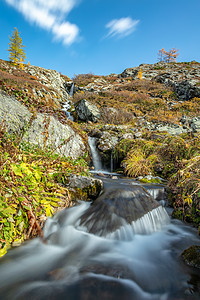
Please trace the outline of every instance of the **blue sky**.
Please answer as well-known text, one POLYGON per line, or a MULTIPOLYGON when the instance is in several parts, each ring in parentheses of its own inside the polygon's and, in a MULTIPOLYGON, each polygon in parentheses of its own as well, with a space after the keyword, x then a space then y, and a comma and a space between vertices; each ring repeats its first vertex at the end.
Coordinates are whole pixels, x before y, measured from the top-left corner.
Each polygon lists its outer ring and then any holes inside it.
POLYGON ((126 67, 133 67, 143 63, 157 63, 157 54, 159 49, 164 48, 168 50, 172 48, 180 49, 177 61, 189 61, 193 60, 200 61, 200 0, 169 0, 165 1, 159 0, 0 0, 0 26, 1 30, 0 41, 0 58, 8 61, 8 46, 9 38, 15 26, 20 31, 26 54, 28 61, 33 65, 56 70, 72 78, 74 74, 91 73, 102 75, 113 73, 121 73, 126 67))

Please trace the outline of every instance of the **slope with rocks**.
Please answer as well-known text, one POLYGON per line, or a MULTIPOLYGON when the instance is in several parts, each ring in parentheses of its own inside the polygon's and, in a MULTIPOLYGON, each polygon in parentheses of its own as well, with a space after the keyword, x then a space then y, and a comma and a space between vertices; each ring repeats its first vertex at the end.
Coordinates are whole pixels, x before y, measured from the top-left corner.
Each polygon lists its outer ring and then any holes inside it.
POLYGON ((200 189, 199 185, 200 139, 199 135, 200 127, 200 109, 199 84, 200 64, 196 62, 145 65, 127 69, 120 74, 113 74, 106 76, 99 76, 91 74, 80 74, 71 80, 58 72, 24 64, 22 68, 0 59, 0 104, 1 142, 0 148, 1 156, 1 194, 2 210, 5 214, 1 217, 4 221, 1 230, 2 252, 6 243, 12 244, 40 233, 42 225, 47 216, 52 215, 58 208, 73 205, 76 196, 85 200, 89 197, 93 198, 97 196, 102 187, 102 183, 89 180, 88 189, 84 186, 88 180, 84 177, 82 182, 79 176, 88 175, 88 155, 87 135, 96 137, 97 145, 105 165, 109 168, 111 155, 114 160, 114 168, 118 171, 144 182, 151 182, 158 176, 168 181, 171 195, 171 204, 174 208, 174 216, 195 223, 198 227, 200 220, 200 189), (76 110, 73 114, 75 122, 69 121, 62 109, 64 103, 68 100, 72 101, 76 110), (72 100, 69 95, 70 87, 74 81, 75 87, 75 93, 72 100), (80 117, 84 109, 84 118, 80 117), (92 189, 95 195, 89 195, 92 189), (73 182, 78 185, 76 190, 73 182), (39 179, 41 187, 37 185, 39 179), (20 207, 20 214, 16 209, 20 207), (142 75, 138 76, 139 70, 142 75))
POLYGON ((114 167, 129 176, 140 179, 147 182, 157 176, 167 180, 171 198, 171 204, 174 208, 174 216, 194 223, 198 226, 200 222, 200 188, 199 184, 200 140, 200 64, 194 61, 189 63, 169 63, 143 64, 134 68, 129 68, 120 74, 113 74, 106 76, 98 76, 90 74, 82 74, 75 78, 76 92, 73 101, 78 104, 83 98, 99 109, 100 117, 97 124, 92 123, 88 120, 82 123, 82 128, 91 136, 96 137, 98 149, 106 167, 109 168, 111 154, 114 159, 114 167), (138 75, 139 70, 142 77, 138 75))
POLYGON ((87 142, 87 136, 78 125, 69 120, 62 109, 62 104, 71 98, 65 84, 69 84, 69 78, 61 75, 55 71, 27 65, 17 66, 9 62, 0 60, 0 171, 1 175, 0 184, 0 256, 4 255, 10 246, 16 246, 25 240, 42 234, 42 228, 46 219, 57 211, 76 204, 76 200, 83 200, 96 199, 102 188, 102 181, 90 178, 87 160, 88 147, 87 142), (76 175, 78 179, 76 187, 70 185, 76 175))

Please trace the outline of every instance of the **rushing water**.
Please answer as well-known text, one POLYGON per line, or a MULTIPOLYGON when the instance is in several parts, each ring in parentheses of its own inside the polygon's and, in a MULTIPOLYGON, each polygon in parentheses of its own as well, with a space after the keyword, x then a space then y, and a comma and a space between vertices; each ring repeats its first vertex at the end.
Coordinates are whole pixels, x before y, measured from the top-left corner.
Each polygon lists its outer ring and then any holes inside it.
MULTIPOLYGON (((72 120, 70 121, 74 121, 73 117, 70 112, 71 106, 71 102, 68 100, 64 103, 63 108, 62 110, 66 113, 67 119, 72 120)), ((70 89, 69 96, 72 97, 73 97, 74 91, 74 83, 73 83, 70 89)))
POLYGON ((92 137, 88 137, 88 144, 89 144, 92 156, 92 160, 94 168, 95 171, 100 170, 104 169, 103 168, 100 156, 96 146, 96 138, 92 137))
MULTIPOLYGON (((200 299, 200 275, 194 269, 186 267, 181 261, 180 256, 181 252, 192 244, 200 244, 196 231, 177 220, 171 220, 164 207, 151 198, 149 193, 163 204, 164 190, 163 186, 147 186, 148 194, 139 184, 132 180, 118 177, 108 178, 104 178, 104 192, 94 203, 82 202, 77 206, 63 211, 48 219, 45 225, 43 238, 37 238, 26 243, 17 249, 11 250, 0 262, 0 299, 5 300, 65 300, 91 300, 95 299, 106 300, 167 300, 200 299), (138 217, 131 221, 136 212, 138 217), (152 209, 148 210, 150 202, 152 209), (145 214, 140 213, 145 209, 145 214)), ((95 139, 89 138, 95 170, 102 169, 95 145, 95 139)))
MULTIPOLYGON (((194 243, 199 244, 199 240, 193 229, 187 227, 178 221, 171 221, 165 210, 162 206, 154 209, 135 222, 128 224, 124 221, 122 226, 117 230, 104 236, 98 236, 88 232, 87 228, 80 223, 80 218, 90 209, 91 204, 83 201, 79 206, 64 210, 47 221, 44 230, 44 239, 37 238, 27 243, 23 246, 10 252, 1 260, 0 269, 0 299, 6 300, 41 299, 67 299, 71 300, 86 299, 141 299, 164 300, 199 299, 199 295, 195 284, 199 279, 198 275, 192 270, 185 268, 180 262, 179 256, 183 249, 194 243)), ((132 181, 118 179, 113 181, 113 188, 121 185, 125 188, 132 185, 132 181)), ((112 183, 111 179, 105 179, 104 183, 105 189, 111 188, 112 183)), ((113 211, 113 222, 115 217, 113 211)))

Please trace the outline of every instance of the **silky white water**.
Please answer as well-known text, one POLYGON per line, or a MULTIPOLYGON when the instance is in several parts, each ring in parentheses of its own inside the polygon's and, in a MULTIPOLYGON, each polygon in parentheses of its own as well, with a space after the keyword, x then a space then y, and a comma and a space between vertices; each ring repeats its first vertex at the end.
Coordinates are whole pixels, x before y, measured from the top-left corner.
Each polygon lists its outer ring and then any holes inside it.
POLYGON ((100 237, 90 233, 79 225, 80 216, 89 208, 90 203, 81 203, 79 206, 65 210, 48 220, 45 226, 43 239, 38 238, 9 253, 0 264, 0 299, 95 299, 100 299, 105 288, 108 299, 130 299, 184 299, 179 297, 179 290, 187 290, 187 275, 182 272, 176 257, 179 250, 176 246, 184 240, 186 244, 194 237, 192 232, 185 230, 180 223, 176 224, 171 223, 164 208, 160 207, 149 213, 139 220, 130 225, 126 224, 116 232, 105 237, 100 237), (96 287, 97 296, 92 295, 96 287), (83 295, 87 289, 87 297, 83 295))
POLYGON ((97 170, 101 170, 103 169, 101 159, 98 151, 96 147, 96 139, 93 137, 88 137, 88 143, 91 151, 92 159, 93 164, 95 172, 97 170))

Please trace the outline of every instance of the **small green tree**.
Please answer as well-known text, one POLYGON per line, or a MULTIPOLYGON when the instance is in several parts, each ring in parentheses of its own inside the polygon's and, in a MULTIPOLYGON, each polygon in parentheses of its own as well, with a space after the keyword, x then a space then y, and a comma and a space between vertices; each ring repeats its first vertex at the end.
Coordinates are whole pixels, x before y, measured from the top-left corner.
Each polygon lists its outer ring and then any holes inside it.
POLYGON ((9 54, 9 60, 15 63, 17 63, 21 62, 21 63, 25 61, 26 57, 25 53, 23 49, 25 46, 22 45, 22 40, 16 27, 15 28, 11 37, 9 36, 10 41, 9 46, 9 50, 8 48, 9 54))

